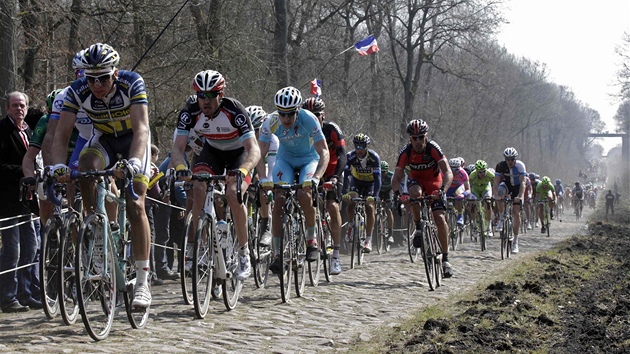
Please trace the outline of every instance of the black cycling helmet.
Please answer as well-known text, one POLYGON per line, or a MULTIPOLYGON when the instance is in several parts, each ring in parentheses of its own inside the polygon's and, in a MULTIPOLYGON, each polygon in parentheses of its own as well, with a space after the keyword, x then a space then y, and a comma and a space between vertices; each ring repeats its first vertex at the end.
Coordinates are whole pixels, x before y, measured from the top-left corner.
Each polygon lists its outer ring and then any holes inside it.
POLYGON ((306 109, 313 113, 319 113, 325 110, 325 105, 324 101, 320 98, 313 97, 306 100, 305 100, 302 106, 302 108, 306 109))

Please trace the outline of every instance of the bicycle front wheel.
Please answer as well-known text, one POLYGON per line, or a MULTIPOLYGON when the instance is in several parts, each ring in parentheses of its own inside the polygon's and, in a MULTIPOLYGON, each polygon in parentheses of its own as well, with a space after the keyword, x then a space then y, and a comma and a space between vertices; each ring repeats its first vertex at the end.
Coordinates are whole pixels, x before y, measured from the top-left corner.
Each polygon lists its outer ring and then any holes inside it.
POLYGON ((260 241, 265 230, 261 224, 262 220, 258 219, 258 226, 256 229, 256 236, 252 241, 251 239, 253 252, 252 261, 252 267, 254 271, 254 275, 255 283, 258 288, 265 288, 268 279, 269 269, 272 257, 271 245, 267 246, 260 245, 260 241))
POLYGON ((425 273, 427 277, 427 281, 429 286, 429 290, 433 291, 436 287, 435 282, 435 264, 433 251, 431 243, 430 226, 426 223, 422 223, 424 224, 418 232, 421 232, 421 244, 420 251, 424 265, 425 273))
POLYGON ((41 241, 41 251, 39 263, 39 273, 41 285, 41 298, 44 312, 47 318, 51 319, 55 317, 59 311, 60 287, 60 275, 59 271, 60 253, 59 253, 62 222, 59 216, 57 214, 48 220, 42 234, 41 241))
POLYGON ((301 297, 304 293, 305 289, 306 263, 310 263, 306 261, 306 245, 304 221, 299 219, 294 219, 295 221, 294 231, 296 232, 294 235, 294 244, 295 248, 292 263, 294 274, 294 278, 296 294, 297 297, 301 297))
POLYGON ((91 214, 85 219, 77 242, 75 260, 75 268, 77 272, 77 298, 84 325, 89 335, 95 340, 105 339, 109 335, 117 305, 117 294, 114 247, 110 239, 106 235, 105 216, 97 214, 91 214))
POLYGON ((200 218, 198 222, 198 228, 195 237, 193 256, 192 274, 193 282, 193 301, 195 312, 198 318, 204 319, 208 311, 211 295, 212 284, 214 276, 214 246, 213 241, 216 236, 214 233, 216 229, 212 219, 208 215, 204 214, 200 218))
POLYGON ((75 323, 79 313, 79 307, 77 299, 77 288, 75 266, 75 258, 76 250, 75 245, 79 236, 81 225, 81 217, 78 212, 72 211, 67 214, 61 234, 59 269, 59 281, 60 297, 59 306, 63 321, 67 325, 71 325, 75 323))
MULTIPOLYGON (((132 304, 136 282, 136 271, 135 262, 129 258, 125 262, 125 288, 123 292, 123 295, 127 317, 131 325, 135 329, 139 329, 145 326, 149 317, 149 307, 145 308, 137 309, 132 308, 132 304)), ((131 249, 131 244, 125 244, 125 250, 126 254, 132 254, 131 249)))
POLYGON ((222 251, 224 256, 225 265, 227 272, 227 278, 222 280, 222 288, 224 303, 227 309, 230 310, 234 309, 237 303, 243 285, 243 281, 237 279, 236 274, 235 276, 238 267, 239 257, 238 253, 239 245, 234 228, 234 224, 230 220, 228 227, 227 238, 223 243, 228 246, 222 251))
POLYGON ((290 284, 292 277, 292 266, 293 248, 290 241, 292 236, 293 230, 292 222, 285 222, 283 225, 283 233, 280 244, 280 252, 279 256, 282 262, 282 271, 279 275, 282 302, 286 303, 290 297, 290 284))
POLYGON ((320 275, 321 269, 325 266, 321 263, 323 263, 324 257, 326 250, 326 244, 324 240, 323 233, 323 228, 321 220, 321 215, 317 209, 315 229, 316 227, 316 239, 318 243, 319 247, 319 256, 317 261, 313 262, 307 262, 308 268, 309 279, 311 286, 318 286, 320 275))
POLYGON ((185 231, 183 236, 182 245, 179 245, 178 258, 178 269, 180 273, 180 282, 185 305, 193 305, 194 300, 193 297, 193 289, 192 266, 194 255, 194 238, 195 232, 192 228, 192 212, 189 212, 185 221, 185 231))
POLYGON ((382 254, 385 253, 385 244, 384 240, 386 231, 385 218, 382 211, 380 207, 378 207, 376 215, 376 221, 374 229, 375 237, 376 235, 375 241, 376 239, 375 245, 374 245, 376 249, 378 254, 382 254))

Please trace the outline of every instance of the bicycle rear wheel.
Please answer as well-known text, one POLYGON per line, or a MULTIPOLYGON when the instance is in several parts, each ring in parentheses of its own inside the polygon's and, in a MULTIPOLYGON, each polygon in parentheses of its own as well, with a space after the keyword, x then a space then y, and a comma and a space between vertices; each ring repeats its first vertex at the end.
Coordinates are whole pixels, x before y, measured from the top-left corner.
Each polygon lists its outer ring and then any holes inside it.
POLYGON ((293 227, 292 222, 285 222, 283 226, 283 235, 280 244, 280 252, 279 256, 281 259, 283 267, 282 271, 279 275, 281 294, 282 302, 286 303, 290 297, 290 283, 292 279, 292 266, 293 248, 290 241, 293 233, 293 227))
POLYGON ((193 305, 194 300, 193 297, 193 289, 192 266, 194 255, 194 236, 195 232, 192 228, 192 212, 189 212, 186 217, 184 233, 182 243, 179 248, 178 255, 178 268, 180 275, 180 282, 185 305, 193 305))
POLYGON ((81 225, 81 217, 79 213, 75 211, 69 211, 64 222, 61 234, 59 269, 59 281, 60 297, 59 306, 63 321, 67 326, 75 323, 79 313, 79 307, 77 299, 77 291, 75 265, 75 257, 76 251, 75 244, 79 236, 81 225))
POLYGON ((416 230, 415 223, 411 215, 407 215, 406 220, 407 220, 406 231, 406 235, 408 252, 410 259, 412 263, 416 262, 420 253, 421 253, 421 249, 414 247, 413 242, 414 237, 416 230))
POLYGON ((294 219, 294 230, 295 250, 293 256, 292 267, 293 265, 295 288, 297 297, 301 297, 304 293, 305 289, 306 271, 306 250, 306 243, 304 221, 299 219, 294 219))
POLYGON ((376 221, 374 229, 374 233, 376 237, 376 241, 374 247, 379 255, 385 253, 385 244, 384 240, 386 232, 385 218, 382 212, 382 208, 378 206, 376 214, 376 221))
POLYGON ((77 298, 84 325, 89 335, 96 341, 107 338, 111 329, 117 304, 117 294, 114 247, 110 239, 105 237, 105 216, 97 214, 91 214, 86 219, 81 229, 80 236, 77 241, 75 260, 75 267, 77 271, 77 298))
POLYGON ((237 304, 239 296, 243 286, 243 281, 237 279, 235 274, 238 267, 239 257, 238 252, 239 244, 234 227, 233 221, 230 221, 228 227, 227 240, 224 241, 227 246, 227 248, 223 250, 225 265, 227 272, 227 279, 222 280, 222 286, 224 303, 227 309, 230 310, 234 309, 237 304))
POLYGON ((39 263, 39 274, 41 285, 41 298, 44 312, 48 319, 54 318, 59 312, 60 286, 60 275, 59 271, 60 253, 59 254, 62 223, 61 219, 58 215, 54 215, 46 224, 41 239, 41 251, 39 263))
POLYGON ((214 275, 214 248, 215 226, 212 219, 207 215, 200 216, 198 228, 195 237, 193 256, 192 274, 193 282, 192 286, 193 294, 193 301, 195 312, 198 318, 203 319, 207 314, 211 297, 211 292, 214 275))

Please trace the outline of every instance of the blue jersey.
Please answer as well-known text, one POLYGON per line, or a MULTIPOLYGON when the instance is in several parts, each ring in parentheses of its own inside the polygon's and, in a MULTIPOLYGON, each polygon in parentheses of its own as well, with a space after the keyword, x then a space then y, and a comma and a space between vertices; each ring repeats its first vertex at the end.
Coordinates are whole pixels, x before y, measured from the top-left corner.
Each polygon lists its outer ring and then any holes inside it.
POLYGON ((133 104, 139 104, 148 105, 147 96, 144 82, 142 77, 137 73, 130 71, 118 70, 118 76, 114 82, 114 90, 103 99, 96 98, 92 93, 85 77, 78 79, 71 84, 65 98, 64 105, 62 110, 77 114, 82 107, 84 109, 96 129, 104 133, 118 136, 127 134, 132 132, 130 112, 130 106, 133 104))
POLYGON ((314 143, 325 139, 324 135, 318 120, 310 111, 301 108, 298 112, 296 120, 292 126, 288 128, 283 127, 277 112, 271 113, 263 123, 259 139, 261 142, 270 143, 272 135, 277 135, 279 142, 279 146, 277 154, 277 160, 284 159, 293 159, 297 158, 304 159, 319 160, 319 155, 314 147, 314 143))
POLYGON ((510 187, 520 186, 520 178, 521 176, 525 177, 527 175, 526 170, 525 164, 520 160, 516 160, 514 165, 511 169, 508 165, 506 161, 502 161, 497 164, 495 170, 495 176, 501 176, 504 182, 510 187))

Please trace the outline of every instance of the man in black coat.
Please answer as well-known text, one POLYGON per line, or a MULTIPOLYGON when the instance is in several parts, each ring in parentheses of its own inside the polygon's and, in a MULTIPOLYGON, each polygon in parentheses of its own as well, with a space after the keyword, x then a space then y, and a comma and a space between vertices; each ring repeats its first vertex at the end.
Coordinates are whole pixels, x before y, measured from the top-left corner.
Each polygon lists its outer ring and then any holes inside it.
MULTIPOLYGON (((28 109, 28 96, 20 92, 13 92, 8 95, 7 102, 7 116, 0 121, 0 219, 9 219, 0 222, 2 238, 2 249, 0 253, 0 272, 10 270, 22 265, 33 263, 39 246, 31 216, 31 208, 36 201, 30 201, 31 205, 26 205, 19 201, 20 187, 20 181, 23 176, 22 169, 22 159, 27 150, 30 133, 27 125, 24 120, 28 109)), ((33 287, 30 282, 38 280, 31 277, 30 267, 26 267, 0 275, 0 307, 3 312, 20 312, 27 311, 31 308, 42 308, 41 302, 35 299, 40 295, 31 293, 33 287)))

